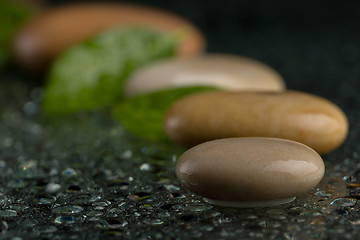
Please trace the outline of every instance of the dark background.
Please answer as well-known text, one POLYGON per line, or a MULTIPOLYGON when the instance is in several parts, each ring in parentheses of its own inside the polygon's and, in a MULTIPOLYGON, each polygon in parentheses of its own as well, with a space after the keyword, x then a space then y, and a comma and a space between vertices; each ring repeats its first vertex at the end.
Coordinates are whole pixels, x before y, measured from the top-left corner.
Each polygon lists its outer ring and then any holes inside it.
MULTIPOLYGON (((333 100, 338 104, 349 109, 357 108, 360 102, 357 96, 360 84, 360 58, 360 1, 353 0, 349 1, 296 1, 244 0, 234 1, 230 0, 214 1, 178 0, 174 1, 162 0, 138 0, 126 2, 143 4, 168 10, 178 14, 190 20, 203 31, 208 42, 207 51, 237 54, 257 59, 268 64, 280 72, 287 84, 288 88, 311 92, 333 100)), ((48 0, 48 5, 56 5, 82 1, 48 0)))

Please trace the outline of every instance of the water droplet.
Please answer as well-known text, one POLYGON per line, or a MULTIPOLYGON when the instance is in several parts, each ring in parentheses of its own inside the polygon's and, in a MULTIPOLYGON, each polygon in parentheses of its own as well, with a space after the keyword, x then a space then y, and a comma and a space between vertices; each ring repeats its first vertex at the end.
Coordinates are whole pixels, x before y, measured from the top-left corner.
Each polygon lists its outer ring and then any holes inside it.
POLYGON ((31 169, 33 169, 37 167, 37 161, 33 160, 31 160, 29 161, 24 163, 20 165, 20 168, 24 171, 31 169))
POLYGON ((161 187, 168 191, 179 191, 180 189, 180 187, 172 185, 173 184, 166 184, 161 187))
POLYGON ((213 206, 208 204, 200 203, 194 203, 192 204, 188 204, 185 206, 185 210, 192 212, 202 212, 207 211, 213 208, 213 206))
POLYGON ((38 111, 38 105, 35 103, 31 101, 30 101, 26 103, 25 104, 23 108, 24 113, 27 115, 33 115, 37 113, 38 111))
POLYGON ((100 200, 101 198, 100 196, 96 195, 85 194, 81 194, 76 196, 75 196, 73 200, 72 199, 72 203, 82 205, 89 205, 96 201, 100 200))
POLYGON ((14 179, 16 180, 10 180, 7 185, 7 187, 12 188, 24 188, 25 186, 25 182, 24 184, 23 180, 19 179, 14 179))
POLYGON ((111 203, 111 202, 107 200, 103 201, 97 202, 95 202, 92 204, 93 206, 100 207, 106 207, 112 204, 111 203))
POLYGON ((332 206, 337 207, 350 207, 354 206, 357 202, 357 199, 353 198, 348 198, 344 197, 346 198, 340 198, 336 199, 330 203, 332 206))
POLYGON ((66 205, 64 206, 63 206, 52 209, 52 212, 56 214, 75 214, 79 213, 83 211, 83 208, 79 206, 73 205, 66 205))
POLYGON ((272 215, 285 215, 286 213, 286 211, 282 209, 270 209, 266 211, 267 214, 272 215))
POLYGON ((133 154, 132 153, 130 150, 127 150, 121 154, 121 158, 123 159, 127 159, 131 158, 133 154))
POLYGON ((45 191, 46 189, 46 192, 50 193, 54 193, 58 192, 61 188, 61 185, 60 184, 52 183, 48 183, 46 186, 45 191))
POLYGON ((13 210, 15 210, 19 212, 21 212, 29 208, 29 206, 22 204, 13 204, 9 205, 9 208, 13 210))
POLYGON ((8 218, 10 217, 14 217, 18 215, 17 211, 8 209, 6 210, 0 210, 0 217, 8 218))
POLYGON ((0 159, 0 168, 5 168, 6 166, 6 162, 4 160, 0 159))
POLYGON ((304 210, 306 211, 302 211, 300 214, 300 216, 307 217, 314 217, 323 215, 318 211, 314 210, 304 210))
POLYGON ((45 205, 53 203, 56 201, 56 197, 55 196, 47 195, 43 195, 45 196, 39 195, 41 196, 38 196, 34 198, 33 197, 33 202, 40 205, 45 205))
POLYGON ((95 225, 95 227, 105 229, 111 228, 111 226, 106 220, 102 219, 95 225))
POLYGON ((115 179, 117 180, 114 180, 108 183, 107 187, 108 189, 113 191, 120 190, 127 190, 129 188, 129 184, 128 183, 121 180, 119 179, 115 179))
POLYGON ((148 163, 145 163, 141 164, 139 168, 140 168, 140 171, 151 171, 151 165, 148 163))
POLYGON ((73 224, 75 222, 75 218, 73 216, 63 215, 61 216, 59 216, 55 218, 54 223, 57 224, 65 224, 65 225, 69 224, 73 224))
POLYGON ((36 224, 37 226, 37 221, 36 221, 33 219, 26 219, 21 222, 22 226, 26 227, 27 228, 31 228, 35 226, 36 224))
POLYGON ((91 217, 98 217, 104 214, 102 213, 104 212, 98 211, 90 211, 86 213, 86 216, 91 217))
POLYGON ((129 223, 125 220, 120 218, 108 218, 107 221, 111 227, 112 228, 114 229, 119 228, 125 227, 129 223))
POLYGON ((170 198, 174 198, 181 199, 186 197, 186 196, 180 193, 174 192, 175 193, 171 193, 170 196, 169 194, 170 198))
POLYGON ((331 194, 324 191, 318 191, 314 194, 317 196, 324 197, 331 197, 332 195, 331 194))
POLYGON ((162 225, 164 223, 163 220, 159 219, 155 219, 150 218, 146 219, 145 218, 144 223, 145 223, 149 225, 162 225))
POLYGON ((62 176, 70 178, 73 177, 77 176, 77 172, 72 168, 68 168, 66 169, 62 172, 62 176))

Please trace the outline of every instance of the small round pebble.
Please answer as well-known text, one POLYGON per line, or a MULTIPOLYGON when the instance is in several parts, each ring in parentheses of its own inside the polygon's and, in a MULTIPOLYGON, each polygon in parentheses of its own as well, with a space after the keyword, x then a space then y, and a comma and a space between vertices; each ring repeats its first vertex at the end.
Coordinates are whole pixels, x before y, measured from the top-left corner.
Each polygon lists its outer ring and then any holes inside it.
POLYGON ((202 34, 192 23, 181 17, 169 12, 153 8, 140 5, 121 3, 77 3, 46 9, 26 23, 15 36, 13 46, 16 59, 18 63, 28 70, 34 73, 43 73, 55 58, 70 46, 109 28, 121 26, 138 26, 147 27, 166 32, 170 34, 178 35, 179 42, 178 55, 184 57, 190 57, 196 55, 204 51, 205 45, 205 40, 202 34))
POLYGON ((261 62, 248 58, 244 57, 220 54, 206 54, 192 59, 173 59, 160 61, 152 63, 138 70, 130 76, 125 87, 125 95, 132 96, 146 93, 170 88, 192 86, 211 86, 226 90, 246 90, 269 91, 281 91, 285 89, 285 84, 281 76, 273 69, 261 62))
POLYGON ((164 129, 171 140, 184 146, 191 147, 203 142, 215 139, 233 137, 269 137, 282 138, 300 142, 312 148, 320 154, 328 153, 336 148, 345 140, 348 130, 348 123, 346 117, 340 108, 327 100, 317 96, 297 91, 288 91, 275 93, 263 92, 244 92, 213 91, 194 94, 181 99, 174 103, 167 112, 164 121, 164 129))
POLYGON ((210 141, 196 146, 188 150, 179 158, 176 168, 176 175, 182 185, 192 191, 204 197, 209 202, 216 205, 235 207, 261 207, 282 204, 294 200, 296 196, 306 193, 317 185, 323 177, 325 169, 323 160, 314 150, 300 143, 288 140, 272 138, 228 138, 210 141))

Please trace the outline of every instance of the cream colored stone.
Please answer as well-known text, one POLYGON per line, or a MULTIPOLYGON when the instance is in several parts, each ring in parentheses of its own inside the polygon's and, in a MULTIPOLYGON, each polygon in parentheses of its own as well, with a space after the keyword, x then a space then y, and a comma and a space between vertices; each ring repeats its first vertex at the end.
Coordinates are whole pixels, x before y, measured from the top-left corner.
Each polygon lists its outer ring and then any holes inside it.
POLYGON ((152 28, 172 34, 177 32, 181 35, 177 51, 179 56, 184 57, 191 57, 203 52, 205 45, 205 41, 203 35, 195 26, 185 19, 172 13, 161 10, 134 4, 118 3, 81 3, 65 5, 60 7, 44 10, 21 28, 14 39, 14 53, 17 60, 23 67, 32 72, 43 73, 56 57, 70 46, 104 30, 111 27, 122 26, 142 26, 152 28))
POLYGON ((167 112, 164 123, 164 129, 170 139, 184 146, 192 146, 210 140, 231 137, 272 137, 288 139, 306 144, 321 154, 329 152, 339 146, 347 136, 348 124, 345 114, 339 108, 327 100, 313 95, 294 91, 276 93, 211 91, 188 96, 174 103, 167 112))
POLYGON ((269 91, 280 91, 285 89, 285 84, 281 76, 274 70, 268 66, 258 61, 243 57, 229 55, 213 54, 207 54, 191 59, 174 59, 159 61, 148 65, 138 70, 130 76, 125 87, 125 96, 132 96, 169 88, 192 86, 211 86, 226 90, 246 90, 269 91))
POLYGON ((324 174, 325 169, 323 161, 319 155, 312 149, 302 144, 289 140, 270 138, 228 138, 215 140, 198 145, 185 152, 179 159, 176 168, 176 174, 181 184, 192 191, 204 197, 212 203, 227 206, 253 207, 268 206, 285 203, 291 201, 295 197, 307 192, 316 186, 321 180, 324 174))

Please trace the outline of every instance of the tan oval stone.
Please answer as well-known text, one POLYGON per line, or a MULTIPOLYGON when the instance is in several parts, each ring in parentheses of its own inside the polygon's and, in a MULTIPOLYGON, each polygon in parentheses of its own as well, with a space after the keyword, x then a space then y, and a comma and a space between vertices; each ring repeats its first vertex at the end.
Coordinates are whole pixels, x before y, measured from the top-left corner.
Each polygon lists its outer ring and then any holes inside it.
POLYGON ((205 45, 205 41, 201 32, 193 25, 190 22, 175 14, 161 10, 138 5, 119 3, 86 3, 82 4, 78 3, 45 10, 39 14, 22 27, 15 37, 14 42, 14 53, 17 60, 21 65, 32 72, 38 73, 45 71, 48 65, 62 52, 71 45, 87 38, 101 31, 110 27, 121 26, 132 26, 132 25, 149 27, 168 32, 179 31, 182 37, 178 50, 178 55, 184 57, 190 57, 203 52, 205 45))
POLYGON ((324 164, 320 156, 312 149, 302 144, 292 141, 282 139, 268 138, 229 138, 215 140, 198 145, 185 152, 179 159, 176 168, 176 174, 181 184, 192 191, 206 198, 211 202, 218 205, 246 207, 269 206, 288 202, 293 200, 295 196, 305 193, 316 186, 323 177, 325 169, 324 164))
POLYGON ((132 96, 169 88, 192 86, 211 86, 226 90, 246 90, 269 91, 280 91, 285 89, 285 84, 281 76, 274 70, 268 66, 258 61, 248 58, 230 55, 212 54, 207 54, 191 59, 173 59, 155 62, 144 67, 138 70, 130 76, 125 87, 125 95, 132 96))
POLYGON ((184 146, 193 146, 203 142, 215 139, 233 137, 273 137, 293 140, 307 145, 322 154, 332 151, 344 141, 348 131, 348 124, 345 114, 335 105, 320 97, 305 93, 293 91, 289 91, 278 93, 238 92, 214 91, 190 95, 174 103, 167 112, 164 123, 164 129, 170 139, 184 146))

